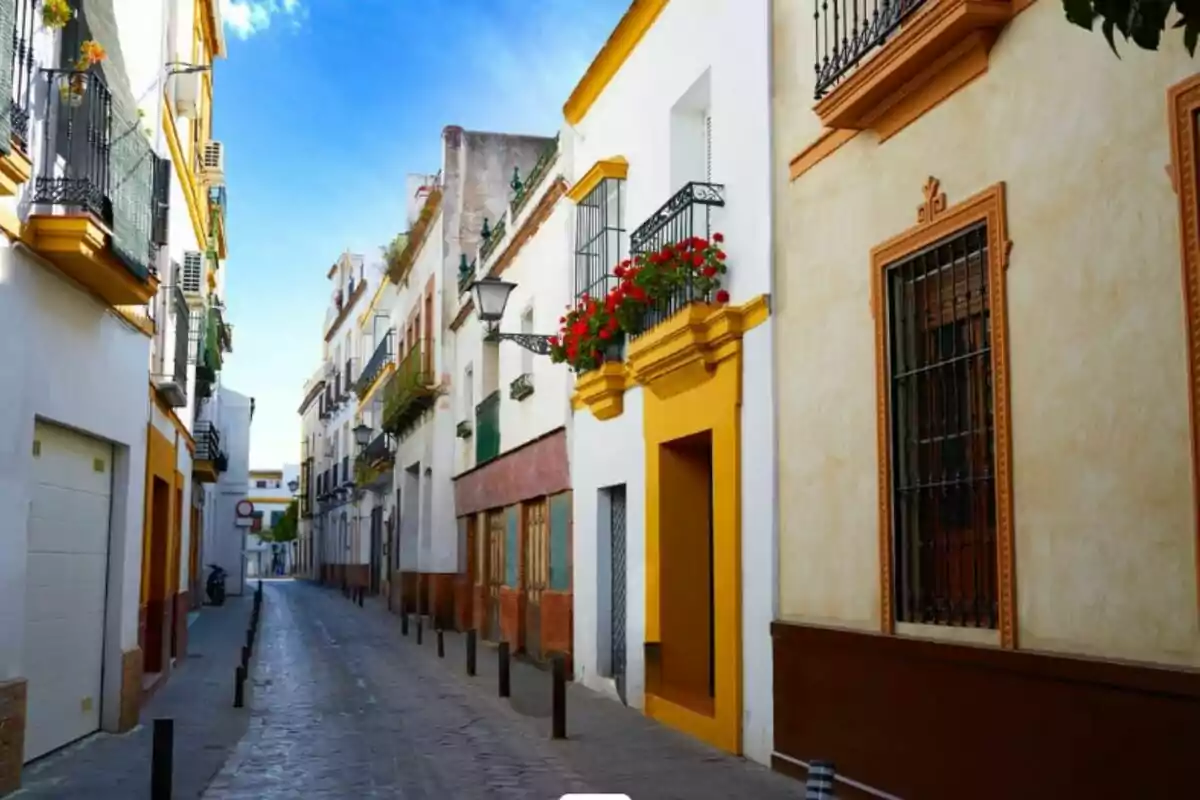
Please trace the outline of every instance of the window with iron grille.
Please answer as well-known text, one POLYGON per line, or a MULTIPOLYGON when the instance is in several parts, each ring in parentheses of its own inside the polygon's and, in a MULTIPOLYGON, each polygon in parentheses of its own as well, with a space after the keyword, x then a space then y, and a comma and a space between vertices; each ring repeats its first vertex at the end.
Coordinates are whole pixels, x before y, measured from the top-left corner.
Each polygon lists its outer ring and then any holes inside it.
POLYGON ((891 445, 895 609, 899 622, 987 628, 998 627, 996 481, 995 476, 991 322, 988 277, 987 226, 982 222, 892 264, 885 268, 889 409, 891 445))
POLYGON ((189 312, 188 327, 188 364, 197 364, 202 337, 203 338, 205 314, 203 309, 193 309, 189 312))
POLYGON ((604 297, 612 287, 612 270, 624 256, 624 231, 623 227, 625 180, 616 178, 605 178, 578 203, 576 213, 575 297, 586 294, 598 298, 604 297))

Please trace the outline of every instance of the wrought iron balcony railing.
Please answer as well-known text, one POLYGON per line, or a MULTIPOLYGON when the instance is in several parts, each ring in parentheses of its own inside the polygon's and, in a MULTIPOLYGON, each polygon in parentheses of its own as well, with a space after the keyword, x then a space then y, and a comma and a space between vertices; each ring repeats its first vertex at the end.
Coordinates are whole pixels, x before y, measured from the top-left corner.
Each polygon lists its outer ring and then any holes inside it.
POLYGON ((463 254, 460 261, 458 277, 458 288, 459 294, 465 293, 475 279, 476 267, 476 261, 472 260, 468 265, 465 254, 463 254))
POLYGON ((810 0, 814 3, 815 65, 815 99, 819 100, 853 70, 862 60, 891 36, 910 13, 926 0, 810 0))
POLYGON ((132 275, 144 281, 152 272, 156 247, 152 244, 155 156, 136 119, 130 120, 115 108, 111 92, 99 74, 93 71, 41 70, 51 90, 45 93, 48 140, 42 150, 42 163, 33 187, 32 202, 90 213, 111 229, 111 251, 132 275))
MULTIPOLYGON (((13 28, 11 32, 12 49, 12 98, 9 110, 9 120, 12 138, 24 151, 29 152, 29 132, 32 92, 32 80, 35 70, 33 38, 40 21, 37 0, 15 0, 13 11, 13 28)), ((7 33, 0 30, 0 37, 7 33)))
POLYGON ((196 444, 195 459, 201 461, 211 461, 215 462, 224 455, 221 445, 220 431, 212 421, 201 421, 196 424, 194 439, 196 444))
POLYGON ((399 364, 396 371, 383 390, 383 429, 402 439, 406 431, 434 404, 438 391, 433 384, 432 376, 425 363, 423 343, 418 340, 404 359, 399 364))
POLYGON ((560 136, 556 134, 552 143, 547 146, 524 180, 520 179, 519 174, 514 174, 513 187, 514 195, 510 205, 511 214, 515 218, 546 177, 550 172, 550 168, 557 156, 560 136))
POLYGON ((365 486, 371 484, 389 472, 394 462, 395 454, 395 439, 386 431, 376 436, 363 450, 356 460, 355 479, 358 486, 365 486))
POLYGON ((480 464, 493 459, 499 455, 500 449, 500 391, 496 390, 476 406, 475 447, 476 463, 480 464))
POLYGON ((361 401, 390 362, 394 360, 395 336, 395 329, 388 329, 377 345, 372 355, 362 369, 355 387, 357 395, 361 401))
POLYGON ((497 223, 489 232, 489 234, 480 247, 479 259, 484 263, 488 259, 496 248, 503 240, 506 234, 506 220, 502 217, 497 223))
MULTIPOLYGON (((696 237, 708 238, 711 234, 713 209, 724 207, 724 185, 689 181, 630 235, 630 252, 634 256, 655 252, 665 246, 696 237)), ((682 285, 668 297, 646 312, 643 322, 643 331, 661 323, 688 304, 708 299, 693 285, 692 274, 688 272, 682 285)))

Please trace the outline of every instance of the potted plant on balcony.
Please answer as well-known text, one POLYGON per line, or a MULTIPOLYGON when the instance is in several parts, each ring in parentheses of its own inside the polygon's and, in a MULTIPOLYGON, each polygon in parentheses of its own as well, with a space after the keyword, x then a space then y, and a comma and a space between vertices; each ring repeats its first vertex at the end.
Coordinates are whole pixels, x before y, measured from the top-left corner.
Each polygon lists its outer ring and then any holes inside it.
POLYGON ((606 298, 606 306, 624 332, 632 334, 641 333, 647 312, 666 309, 674 298, 686 301, 714 301, 719 304, 728 303, 728 293, 721 288, 721 278, 727 272, 726 255, 721 246, 724 240, 722 233, 714 233, 711 240, 693 236, 666 245, 655 251, 639 254, 617 266, 612 273, 619 281, 606 298))
POLYGON ((81 44, 79 57, 73 66, 73 71, 61 74, 58 78, 60 99, 70 107, 79 107, 83 102, 89 77, 87 72, 91 67, 104 61, 107 55, 102 45, 93 40, 87 40, 81 44))
POLYGON ((619 343, 620 324, 611 306, 585 294, 574 307, 568 306, 565 314, 560 319, 560 332, 550 339, 550 356, 553 363, 566 363, 577 373, 587 372, 598 367, 604 362, 606 353, 619 343))
POLYGON ((42 20, 45 27, 56 30, 64 27, 75 14, 67 0, 45 0, 42 9, 42 20))

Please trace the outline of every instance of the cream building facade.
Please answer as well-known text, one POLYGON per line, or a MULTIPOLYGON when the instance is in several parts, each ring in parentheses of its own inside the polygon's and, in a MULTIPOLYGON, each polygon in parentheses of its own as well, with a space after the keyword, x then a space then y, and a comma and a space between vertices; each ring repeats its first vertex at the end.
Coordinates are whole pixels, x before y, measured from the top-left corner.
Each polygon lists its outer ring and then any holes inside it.
POLYGON ((1118 60, 1101 38, 1068 25, 1058 2, 908 2, 862 37, 824 38, 835 13, 845 22, 852 4, 774 3, 775 381, 778 406, 779 620, 774 628, 775 766, 802 773, 811 758, 835 761, 845 789, 921 798, 1103 795, 1181 796, 1195 786, 1191 757, 1178 743, 1196 728, 1200 635, 1197 617, 1196 374, 1196 67, 1171 31, 1157 53, 1124 46, 1118 60), (1121 760, 1155 764, 1134 777, 1112 770, 1111 736, 1122 730, 1121 760), (937 752, 940 769, 913 755, 937 752))

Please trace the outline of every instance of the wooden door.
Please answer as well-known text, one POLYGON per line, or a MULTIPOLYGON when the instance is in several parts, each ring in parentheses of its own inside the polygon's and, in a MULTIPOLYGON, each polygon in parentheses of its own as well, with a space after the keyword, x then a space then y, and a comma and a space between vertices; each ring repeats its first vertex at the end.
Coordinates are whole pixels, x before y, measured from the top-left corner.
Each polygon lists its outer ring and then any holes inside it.
POLYGON ((541 610, 542 596, 549 583, 549 542, 546 501, 542 500, 525 504, 524 515, 525 523, 523 535, 524 545, 524 589, 526 597, 525 612, 525 648, 528 655, 540 661, 543 656, 541 648, 541 610))
POLYGON ((488 512, 487 591, 487 627, 485 638, 494 641, 500 641, 503 637, 500 622, 500 591, 505 579, 505 516, 503 510, 488 512))

